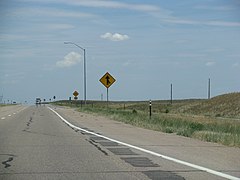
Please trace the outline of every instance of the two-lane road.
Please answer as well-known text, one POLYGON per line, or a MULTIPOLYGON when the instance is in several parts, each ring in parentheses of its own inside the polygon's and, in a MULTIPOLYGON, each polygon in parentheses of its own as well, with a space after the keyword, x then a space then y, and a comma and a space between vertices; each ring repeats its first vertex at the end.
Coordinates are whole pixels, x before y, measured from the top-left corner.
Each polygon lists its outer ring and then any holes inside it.
POLYGON ((41 106, 31 106, 31 107, 19 109, 17 113, 13 114, 17 110, 13 107, 5 108, 4 114, 0 109, 0 179, 71 179, 224 179, 228 177, 231 179, 239 179, 240 173, 239 148, 230 148, 214 144, 202 142, 182 137, 146 130, 110 120, 100 117, 77 112, 72 109, 41 106), (13 113, 10 117, 6 115, 13 113), (6 118, 1 119, 2 115, 6 118))
POLYGON ((99 147, 90 141, 89 137, 73 130, 67 126, 53 113, 50 110, 43 106, 36 107, 32 106, 8 118, 0 120, 0 180, 15 179, 29 180, 38 179, 106 179, 144 179, 148 178, 139 172, 136 172, 134 168, 114 156, 109 155, 99 147))

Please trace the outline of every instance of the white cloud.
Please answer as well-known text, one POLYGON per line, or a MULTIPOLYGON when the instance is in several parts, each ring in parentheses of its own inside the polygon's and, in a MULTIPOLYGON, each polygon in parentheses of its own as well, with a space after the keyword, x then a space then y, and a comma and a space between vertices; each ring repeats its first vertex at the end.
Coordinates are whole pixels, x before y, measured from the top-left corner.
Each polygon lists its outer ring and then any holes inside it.
POLYGON ((206 55, 205 54, 201 54, 189 53, 180 53, 182 54, 172 55, 175 57, 188 58, 192 58, 205 57, 206 55))
POLYGON ((202 24, 213 26, 217 26, 230 27, 240 27, 240 22, 235 22, 221 21, 207 21, 202 24))
POLYGON ((135 4, 125 3, 118 1, 119 2, 115 1, 97 0, 84 0, 77 3, 78 4, 84 6, 91 7, 95 7, 112 8, 127 9, 140 11, 149 12, 157 11, 160 9, 156 6, 147 4, 135 4))
POLYGON ((55 3, 59 4, 60 3, 77 6, 81 6, 95 8, 102 8, 127 9, 141 11, 148 12, 152 12, 157 11, 159 10, 158 6, 147 4, 136 4, 126 3, 118 1, 102 0, 66 0, 44 0, 21 0, 22 3, 22 1, 29 2, 35 2, 37 1, 39 3, 47 3, 52 2, 50 3, 55 3))
POLYGON ((101 35, 101 38, 113 41, 122 41, 130 39, 129 38, 129 36, 128 35, 124 35, 117 33, 113 34, 108 32, 108 33, 103 34, 105 35, 101 35))
POLYGON ((127 62, 123 63, 123 67, 124 65, 125 67, 130 65, 131 64, 128 60, 127 62))
POLYGON ((225 49, 223 48, 207 48, 209 49, 205 49, 204 52, 211 53, 217 53, 225 51, 225 49))
POLYGON ((240 67, 240 63, 237 62, 232 65, 232 66, 236 68, 236 67, 240 67))
POLYGON ((201 5, 197 6, 196 5, 195 9, 207 10, 212 11, 231 11, 236 9, 236 7, 230 6, 215 6, 203 5, 199 6, 201 5))
POLYGON ((65 56, 63 60, 57 62, 56 65, 56 66, 61 68, 70 67, 80 62, 81 62, 81 55, 75 52, 71 52, 65 56))
POLYGON ((54 8, 46 8, 44 7, 40 8, 36 8, 32 7, 30 8, 19 8, 14 10, 14 12, 11 12, 10 16, 21 16, 25 17, 25 16, 46 17, 51 17, 68 18, 90 18, 97 17, 93 14, 73 11, 71 9, 71 11, 54 8))
POLYGON ((70 24, 45 24, 41 27, 44 27, 45 30, 58 30, 73 29, 74 27, 74 26, 70 24))
POLYGON ((175 24, 192 25, 197 25, 214 26, 231 27, 240 27, 240 22, 221 21, 206 21, 194 20, 184 19, 176 18, 172 16, 170 16, 162 20, 165 21, 163 22, 175 24))
MULTIPOLYGON (((202 20, 198 20, 179 18, 173 15, 174 12, 167 9, 162 8, 156 5, 146 4, 140 4, 136 3, 134 4, 128 3, 124 3, 119 1, 101 0, 67 0, 69 1, 63 0, 21 0, 21 2, 32 2, 45 3, 49 3, 49 2, 58 4, 60 3, 68 5, 76 6, 80 6, 92 8, 97 8, 120 9, 125 9, 147 13, 151 14, 155 17, 160 19, 160 21, 167 23, 175 24, 192 25, 216 26, 229 27, 240 27, 240 22, 235 21, 216 21, 202 20)), ((49 16, 62 17, 74 17, 78 18, 80 17, 84 18, 95 17, 97 16, 93 14, 74 12, 71 12, 54 9, 47 8, 40 10, 35 8, 33 14, 38 15, 38 14, 42 15, 44 14, 49 16)), ((210 10, 229 11, 233 10, 236 7, 219 6, 215 7, 203 6, 197 6, 194 8, 202 10, 206 9, 210 10)), ((22 13, 26 14, 26 11, 22 10, 22 13)))
POLYGON ((205 64, 205 65, 209 67, 212 66, 214 66, 216 63, 212 61, 208 62, 205 64))
POLYGON ((190 42, 187 40, 181 39, 183 40, 178 40, 174 41, 174 43, 179 44, 184 44, 190 42))
POLYGON ((227 57, 240 58, 240 54, 231 54, 226 56, 229 56, 227 57))
POLYGON ((27 36, 25 35, 11 34, 7 34, 1 33, 0 36, 0 40, 5 40, 12 41, 23 40, 27 38, 27 36))

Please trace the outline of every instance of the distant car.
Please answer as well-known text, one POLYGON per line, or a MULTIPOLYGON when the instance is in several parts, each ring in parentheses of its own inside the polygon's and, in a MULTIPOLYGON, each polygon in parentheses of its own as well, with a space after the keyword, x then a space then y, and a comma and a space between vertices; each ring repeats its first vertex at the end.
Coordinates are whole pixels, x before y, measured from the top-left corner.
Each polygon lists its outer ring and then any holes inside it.
POLYGON ((40 98, 36 98, 36 105, 41 104, 41 99, 40 98))

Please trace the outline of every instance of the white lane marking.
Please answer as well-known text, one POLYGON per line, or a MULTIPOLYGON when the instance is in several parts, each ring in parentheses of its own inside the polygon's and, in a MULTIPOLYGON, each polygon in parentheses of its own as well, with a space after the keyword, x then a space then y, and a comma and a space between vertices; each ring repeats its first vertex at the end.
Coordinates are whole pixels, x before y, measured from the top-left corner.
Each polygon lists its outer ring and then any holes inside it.
POLYGON ((17 113, 12 113, 15 115, 17 113))
POLYGON ((115 142, 122 145, 138 150, 155 156, 160 157, 167 160, 172 161, 176 163, 180 164, 200 170, 218 176, 232 180, 240 180, 240 178, 236 177, 223 173, 207 168, 184 161, 180 160, 164 155, 158 153, 145 149, 129 144, 113 139, 109 138, 105 136, 94 133, 78 127, 70 123, 66 120, 58 113, 54 110, 52 108, 48 107, 51 111, 55 113, 60 119, 71 127, 76 129, 96 136, 101 137, 110 141, 115 142))
POLYGON ((11 117, 11 113, 10 115, 7 116, 11 117))
POLYGON ((6 118, 4 117, 0 118, 3 120, 6 118))

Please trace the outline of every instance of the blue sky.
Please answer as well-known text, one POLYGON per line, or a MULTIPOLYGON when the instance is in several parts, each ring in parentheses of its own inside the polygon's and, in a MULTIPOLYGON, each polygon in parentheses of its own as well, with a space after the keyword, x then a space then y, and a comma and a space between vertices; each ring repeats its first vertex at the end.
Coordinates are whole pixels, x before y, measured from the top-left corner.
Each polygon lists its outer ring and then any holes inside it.
POLYGON ((207 98, 207 92, 208 78, 211 78, 211 95, 214 96, 225 93, 240 91, 240 2, 236 0, 172 0, 168 1, 138 0, 126 0, 122 1, 102 0, 8 0, 0 2, 0 94, 6 100, 21 102, 33 102, 36 97, 49 99, 55 96, 59 99, 68 99, 76 89, 80 93, 79 98, 83 100, 83 51, 72 44, 64 44, 65 41, 72 42, 86 49, 87 73, 87 99, 100 100, 102 93, 106 99, 106 88, 98 81, 107 71, 117 80, 109 89, 110 100, 132 100, 169 99, 170 93, 170 84, 173 83, 173 95, 174 99, 197 98, 207 98))

